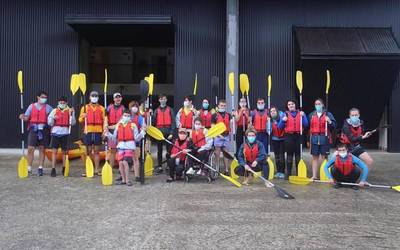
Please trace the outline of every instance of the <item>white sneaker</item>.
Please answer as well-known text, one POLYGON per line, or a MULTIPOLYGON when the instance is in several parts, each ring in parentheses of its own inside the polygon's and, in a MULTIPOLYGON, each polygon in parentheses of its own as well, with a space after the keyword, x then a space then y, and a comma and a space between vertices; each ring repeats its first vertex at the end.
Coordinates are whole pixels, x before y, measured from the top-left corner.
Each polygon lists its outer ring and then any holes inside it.
POLYGON ((196 174, 199 175, 201 175, 202 174, 202 170, 200 169, 199 169, 196 174))
POLYGON ((192 167, 188 169, 186 173, 186 174, 191 175, 193 175, 195 172, 192 167))

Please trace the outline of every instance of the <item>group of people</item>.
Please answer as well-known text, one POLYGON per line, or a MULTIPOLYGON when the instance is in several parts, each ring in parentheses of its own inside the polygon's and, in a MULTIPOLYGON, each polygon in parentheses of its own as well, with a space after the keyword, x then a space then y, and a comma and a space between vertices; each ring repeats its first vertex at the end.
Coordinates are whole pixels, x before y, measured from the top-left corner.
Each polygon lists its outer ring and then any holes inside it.
MULTIPOLYGON (((131 101, 126 108, 122 103, 122 94, 113 93, 113 103, 106 107, 99 104, 99 93, 91 90, 89 97, 90 102, 81 108, 78 122, 82 124, 83 132, 83 141, 87 149, 87 153, 93 160, 96 174, 101 176, 99 152, 101 146, 105 141, 109 149, 109 161, 112 166, 118 163, 121 176, 117 180, 119 184, 133 185, 129 177, 130 167, 134 173, 135 180, 139 182, 140 152, 144 149, 140 142, 145 138, 147 125, 152 125, 158 128, 168 140, 172 140, 172 145, 162 141, 157 141, 157 163, 154 169, 157 174, 169 170, 168 182, 179 180, 185 174, 207 175, 210 171, 203 167, 195 171, 191 166, 193 159, 187 156, 188 152, 205 163, 209 161, 210 154, 214 154, 219 170, 225 174, 230 174, 229 163, 233 156, 237 158, 239 165, 234 171, 237 175, 245 177, 243 183, 247 185, 251 182, 252 174, 247 170, 261 171, 264 177, 269 177, 269 168, 266 159, 270 154, 268 145, 272 146, 277 171, 274 177, 287 180, 302 158, 301 150, 306 134, 309 139, 312 160, 312 179, 318 179, 318 172, 321 162, 326 159, 325 172, 335 183, 360 181, 360 185, 364 185, 373 162, 372 158, 361 146, 362 140, 371 136, 371 132, 365 132, 363 123, 360 119, 360 111, 353 107, 349 112, 349 118, 345 120, 337 149, 332 158, 328 159, 332 142, 331 132, 336 128, 337 123, 332 113, 326 110, 322 98, 314 101, 315 110, 307 116, 297 105, 296 100, 288 100, 285 104, 286 110, 280 111, 275 105, 267 109, 264 98, 258 98, 256 108, 252 111, 248 107, 246 98, 240 98, 238 109, 231 113, 227 111, 225 100, 219 98, 217 106, 212 108, 209 99, 203 99, 199 109, 194 108, 192 96, 185 96, 182 107, 175 113, 173 108, 167 105, 167 96, 163 94, 159 95, 159 106, 153 110, 136 101, 131 101), (220 121, 225 124, 226 130, 214 139, 207 137, 207 130, 220 121), (223 167, 219 167, 221 156, 223 160, 223 167), (232 150, 235 156, 229 155, 232 150)), ((65 156, 68 152, 68 144, 71 127, 76 124, 74 108, 68 106, 67 97, 59 97, 57 107, 53 109, 47 102, 48 94, 44 91, 37 93, 37 101, 31 104, 20 118, 28 122, 28 171, 32 174, 32 164, 35 147, 39 147, 39 164, 37 175, 43 176, 44 150, 49 144, 53 151, 51 177, 56 176, 55 161, 58 148, 62 149, 65 156)))

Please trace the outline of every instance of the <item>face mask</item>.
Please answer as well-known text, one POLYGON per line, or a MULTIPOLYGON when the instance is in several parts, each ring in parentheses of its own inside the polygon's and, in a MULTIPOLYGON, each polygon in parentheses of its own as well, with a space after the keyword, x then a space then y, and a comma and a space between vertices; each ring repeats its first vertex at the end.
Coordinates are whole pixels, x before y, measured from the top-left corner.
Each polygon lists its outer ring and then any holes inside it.
POLYGON ((124 123, 125 124, 129 122, 130 121, 130 117, 128 116, 123 116, 121 120, 123 124, 124 123))
POLYGON ((341 158, 345 158, 347 156, 347 152, 340 152, 338 153, 341 158))
POLYGON ((195 130, 197 130, 201 129, 201 125, 197 124, 194 125, 195 130))
POLYGON ((265 104, 257 104, 257 109, 260 110, 264 110, 265 106, 265 104))
POLYGON ((39 99, 41 104, 45 104, 47 102, 47 98, 41 98, 39 99))
POLYGON ((135 106, 131 108, 131 110, 133 113, 137 113, 138 111, 138 107, 135 106))
POLYGON ((65 109, 67 106, 67 104, 58 104, 58 107, 61 109, 65 109))
POLYGON ((356 125, 359 124, 360 120, 358 116, 350 116, 350 121, 352 125, 356 125))
POLYGON ((225 108, 219 108, 218 111, 222 113, 226 112, 225 111, 225 108))
POLYGON ((277 119, 278 117, 278 115, 276 114, 270 116, 274 119, 277 119))
POLYGON ((203 109, 208 109, 209 107, 209 103, 202 102, 204 103, 202 105, 203 109))
POLYGON ((322 105, 318 104, 316 105, 315 106, 315 110, 320 113, 321 111, 322 113, 322 105))
POLYGON ((160 106, 163 107, 167 106, 166 105, 167 100, 166 102, 166 100, 160 100, 162 101, 158 101, 160 102, 160 106))
POLYGON ((98 101, 98 97, 90 97, 91 102, 93 103, 97 103, 98 101))
POLYGON ((183 107, 188 107, 189 105, 189 101, 184 101, 183 105, 185 106, 183 107))
POLYGON ((254 143, 256 139, 256 137, 254 136, 247 136, 247 139, 249 143, 254 143))
POLYGON ((239 104, 241 108, 245 108, 247 106, 246 103, 247 102, 240 102, 239 104))

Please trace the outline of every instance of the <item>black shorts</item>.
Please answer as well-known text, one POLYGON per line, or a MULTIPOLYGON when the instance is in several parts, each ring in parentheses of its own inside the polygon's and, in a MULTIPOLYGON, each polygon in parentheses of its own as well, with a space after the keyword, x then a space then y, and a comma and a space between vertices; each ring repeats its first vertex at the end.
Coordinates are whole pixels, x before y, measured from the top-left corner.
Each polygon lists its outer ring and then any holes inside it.
POLYGON ((350 149, 349 149, 352 154, 357 157, 358 157, 362 154, 366 152, 364 148, 360 145, 356 145, 358 146, 350 147, 350 149))
POLYGON ((50 145, 52 149, 56 149, 61 148, 63 152, 68 150, 68 135, 58 136, 56 136, 52 135, 50 145))
POLYGON ((102 143, 102 136, 101 138, 102 133, 90 132, 85 135, 84 136, 84 144, 87 146, 97 145, 101 145, 102 143))
POLYGON ((28 137, 28 146, 36 147, 37 146, 41 146, 48 147, 50 139, 50 130, 47 128, 44 129, 36 132, 32 130, 29 130, 28 137))
POLYGON ((317 144, 311 144, 311 155, 316 156, 322 155, 323 156, 328 156, 330 153, 330 144, 319 145, 317 144))

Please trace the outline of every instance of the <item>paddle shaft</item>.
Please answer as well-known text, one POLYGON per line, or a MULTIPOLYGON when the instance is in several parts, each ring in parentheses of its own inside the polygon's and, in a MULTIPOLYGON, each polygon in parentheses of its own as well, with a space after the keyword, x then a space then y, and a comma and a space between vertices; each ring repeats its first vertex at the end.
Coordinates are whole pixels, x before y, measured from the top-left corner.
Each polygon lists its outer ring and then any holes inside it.
POLYGON ((250 168, 247 170, 249 171, 254 174, 254 175, 262 180, 267 184, 268 184, 272 187, 275 187, 275 185, 271 182, 266 179, 262 176, 260 175, 250 168))
MULTIPOLYGON (((272 120, 270 119, 268 130, 268 157, 270 156, 271 146, 271 134, 272 130, 271 132, 272 126, 272 120)), ((269 94, 268 96, 268 111, 270 112, 271 105, 270 96, 269 94)))
MULTIPOLYGON (((105 140, 105 164, 107 163, 108 159, 108 140, 105 140)), ((105 88, 104 93, 104 103, 105 113, 107 113, 107 92, 105 88)), ((107 123, 108 125, 108 122, 107 123)))
MULTIPOLYGON (((24 134, 24 121, 25 120, 21 119, 21 147, 22 155, 25 155, 24 134)), ((23 100, 23 92, 21 92, 20 95, 20 105, 22 113, 24 111, 23 100)))
MULTIPOLYGON (((383 188, 392 189, 392 186, 383 185, 367 184, 366 185, 366 186, 378 188, 383 188)), ((360 184, 358 183, 339 182, 336 183, 343 185, 356 186, 360 186, 360 184)), ((313 182, 322 183, 332 183, 329 181, 313 180, 313 182)))
POLYGON ((300 115, 300 156, 302 160, 303 156, 303 137, 302 139, 303 131, 303 126, 302 122, 303 118, 301 114, 303 104, 302 106, 302 92, 300 92, 300 111, 299 109, 300 115))
POLYGON ((232 132, 233 140, 234 152, 236 152, 236 124, 235 117, 234 112, 235 114, 234 99, 234 95, 231 95, 232 109, 232 132))

